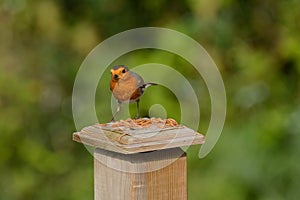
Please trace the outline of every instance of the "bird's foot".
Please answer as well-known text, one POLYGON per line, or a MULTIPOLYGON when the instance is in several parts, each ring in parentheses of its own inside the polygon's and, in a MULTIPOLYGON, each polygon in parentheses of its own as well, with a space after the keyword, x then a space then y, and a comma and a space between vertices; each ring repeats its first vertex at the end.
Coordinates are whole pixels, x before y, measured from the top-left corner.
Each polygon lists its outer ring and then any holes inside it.
POLYGON ((136 115, 134 119, 140 119, 140 115, 136 115))

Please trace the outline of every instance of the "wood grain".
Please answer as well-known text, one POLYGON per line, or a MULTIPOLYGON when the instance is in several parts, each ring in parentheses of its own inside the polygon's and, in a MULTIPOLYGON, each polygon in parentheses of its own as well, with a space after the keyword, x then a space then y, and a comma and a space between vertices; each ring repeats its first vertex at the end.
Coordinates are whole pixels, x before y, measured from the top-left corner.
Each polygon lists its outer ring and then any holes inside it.
POLYGON ((187 200, 187 175, 186 154, 179 148, 172 148, 174 149, 169 149, 152 152, 125 155, 100 149, 96 149, 94 153, 94 178, 95 200, 166 200, 187 200))
POLYGON ((195 131, 184 126, 167 128, 155 129, 151 128, 147 128, 131 130, 110 130, 100 126, 96 124, 96 125, 89 126, 84 128, 79 132, 73 133, 73 140, 88 145, 98 148, 121 153, 126 154, 130 154, 149 151, 166 149, 171 148, 188 146, 198 144, 203 144, 205 140, 204 136, 202 134, 195 132, 195 131))

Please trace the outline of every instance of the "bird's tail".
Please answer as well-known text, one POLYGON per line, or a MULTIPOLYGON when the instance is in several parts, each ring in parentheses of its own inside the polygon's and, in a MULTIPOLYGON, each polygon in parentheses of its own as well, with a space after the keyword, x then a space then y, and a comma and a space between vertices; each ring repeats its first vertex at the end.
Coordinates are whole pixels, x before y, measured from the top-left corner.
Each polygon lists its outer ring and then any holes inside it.
POLYGON ((146 89, 148 87, 153 85, 154 86, 159 84, 149 82, 148 83, 144 83, 142 87, 146 89))

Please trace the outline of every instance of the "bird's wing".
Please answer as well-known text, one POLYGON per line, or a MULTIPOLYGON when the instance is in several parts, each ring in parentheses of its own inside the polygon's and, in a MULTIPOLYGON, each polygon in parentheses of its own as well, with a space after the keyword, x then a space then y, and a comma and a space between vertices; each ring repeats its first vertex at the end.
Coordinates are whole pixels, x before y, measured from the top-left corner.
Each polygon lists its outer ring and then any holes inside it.
POLYGON ((142 77, 134 72, 130 71, 129 70, 130 75, 135 78, 136 82, 136 86, 138 87, 142 87, 140 86, 144 85, 144 81, 142 77))

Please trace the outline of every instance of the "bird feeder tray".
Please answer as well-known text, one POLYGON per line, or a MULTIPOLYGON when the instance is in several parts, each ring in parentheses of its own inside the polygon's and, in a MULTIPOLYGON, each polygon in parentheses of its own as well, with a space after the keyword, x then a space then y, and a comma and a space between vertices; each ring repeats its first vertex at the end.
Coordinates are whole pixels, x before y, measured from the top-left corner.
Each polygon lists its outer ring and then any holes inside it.
POLYGON ((188 146, 198 144, 203 144, 205 140, 204 136, 185 126, 179 124, 173 119, 147 118, 140 119, 134 119, 120 120, 120 121, 103 124, 96 124, 83 128, 81 131, 73 133, 73 140, 87 145, 106 150, 124 154, 131 154, 172 148, 188 146))

